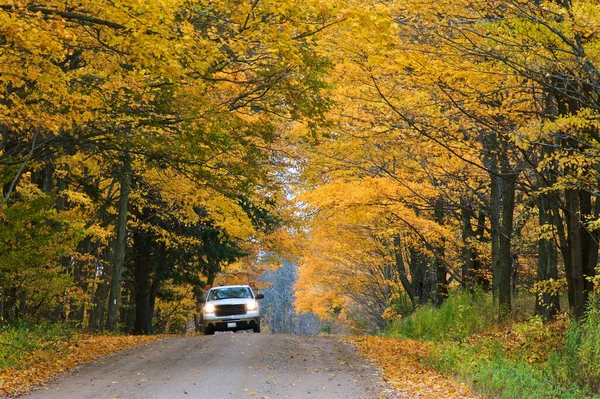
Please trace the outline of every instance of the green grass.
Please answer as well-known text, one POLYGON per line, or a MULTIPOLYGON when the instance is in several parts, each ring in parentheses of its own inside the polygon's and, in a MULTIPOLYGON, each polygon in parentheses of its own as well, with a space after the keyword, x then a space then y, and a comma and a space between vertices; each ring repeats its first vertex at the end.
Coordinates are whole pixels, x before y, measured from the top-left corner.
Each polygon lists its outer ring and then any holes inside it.
POLYGON ((45 322, 37 323, 20 321, 18 323, 0 328, 0 369, 12 368, 13 367, 20 368, 25 366, 24 362, 32 357, 33 353, 39 350, 43 350, 48 352, 57 351, 61 346, 75 338, 78 330, 66 323, 57 323, 45 322))
POLYGON ((472 334, 485 331, 493 324, 496 318, 496 314, 491 295, 480 291, 475 293, 464 291, 456 291, 438 308, 431 306, 420 306, 411 316, 394 323, 388 330, 388 334, 395 335, 400 335, 412 338, 437 340, 465 338, 472 334))
POLYGON ((578 384, 572 383, 564 385, 556 381, 551 368, 547 364, 541 367, 518 359, 508 359, 502 351, 498 350, 495 355, 490 355, 490 348, 468 347, 462 344, 447 342, 436 346, 428 360, 428 365, 442 372, 456 376, 470 385, 477 391, 495 398, 518 399, 581 399, 594 397, 589 388, 581 388, 578 384))
POLYGON ((526 321, 504 325, 500 328, 493 328, 497 316, 491 296, 482 293, 454 292, 441 307, 425 306, 418 308, 414 314, 394 324, 386 331, 386 335, 399 335, 415 339, 436 340, 430 358, 425 361, 432 367, 442 372, 454 375, 468 383, 477 391, 495 398, 547 398, 567 399, 599 398, 596 394, 600 393, 600 297, 592 297, 584 322, 570 322, 568 330, 564 333, 568 321, 552 325, 542 323, 541 318, 531 317, 526 321))
POLYGON ((585 319, 579 323, 572 320, 566 335, 564 348, 560 351, 553 354, 549 359, 549 364, 552 370, 555 380, 563 384, 567 384, 572 381, 582 386, 589 386, 595 393, 600 393, 600 296, 594 296, 590 300, 585 319))

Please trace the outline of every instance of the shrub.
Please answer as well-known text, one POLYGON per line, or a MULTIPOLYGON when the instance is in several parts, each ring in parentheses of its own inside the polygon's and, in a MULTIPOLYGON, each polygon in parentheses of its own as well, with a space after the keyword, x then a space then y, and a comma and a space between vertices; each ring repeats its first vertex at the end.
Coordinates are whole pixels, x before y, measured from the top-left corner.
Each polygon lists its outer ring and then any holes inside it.
POLYGON ((584 323, 571 322, 565 335, 568 319, 562 318, 553 323, 544 323, 540 317, 531 317, 525 322, 507 324, 495 329, 488 329, 494 323, 497 314, 491 296, 481 292, 473 293, 458 291, 453 293, 439 309, 429 305, 418 308, 413 315, 395 323, 387 332, 420 339, 430 339, 443 341, 434 344, 430 358, 425 360, 434 368, 445 373, 457 375, 479 391, 496 398, 536 398, 580 399, 594 397, 593 393, 600 390, 600 298, 591 298, 584 323))
POLYGON ((578 380, 582 383, 591 387, 594 392, 600 393, 600 296, 595 296, 590 299, 585 321, 581 327, 581 336, 578 360, 579 360, 578 372, 578 380))
POLYGON ((72 340, 77 331, 74 327, 66 323, 58 322, 45 322, 37 323, 20 321, 15 324, 0 328, 0 370, 10 367, 21 367, 24 360, 31 357, 34 352, 38 350, 51 351, 58 350, 60 346, 72 340))
POLYGON ((439 308, 429 305, 420 306, 411 316, 394 323, 387 332, 393 335, 402 335, 413 338, 434 339, 454 339, 465 338, 472 334, 484 331, 492 324, 495 317, 495 311, 491 295, 478 291, 474 293, 467 291, 455 291, 439 308))
POLYGON ((582 322, 572 321, 566 335, 565 345, 564 350, 551 356, 550 361, 553 376, 556 381, 562 384, 567 384, 573 381, 583 386, 589 386, 593 392, 600 393, 600 296, 597 295, 590 298, 585 318, 582 322))
POLYGON ((471 347, 454 342, 446 342, 437 345, 428 361, 431 366, 442 372, 455 375, 468 383, 478 391, 495 398, 520 399, 582 399, 591 397, 589 390, 580 388, 577 384, 567 384, 563 385, 555 381, 547 368, 534 366, 518 359, 507 359, 500 350, 496 352, 479 347, 471 347))

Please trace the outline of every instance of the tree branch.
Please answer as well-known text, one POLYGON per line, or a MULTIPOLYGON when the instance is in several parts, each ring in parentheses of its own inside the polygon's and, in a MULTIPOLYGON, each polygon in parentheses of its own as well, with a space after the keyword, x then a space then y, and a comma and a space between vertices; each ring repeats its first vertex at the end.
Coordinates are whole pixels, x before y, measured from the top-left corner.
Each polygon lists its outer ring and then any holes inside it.
MULTIPOLYGON (((26 10, 35 13, 41 13, 45 15, 54 15, 71 20, 76 20, 96 25, 101 25, 120 30, 123 29, 127 29, 126 26, 113 22, 90 16, 73 12, 61 11, 54 9, 45 8, 37 5, 31 5, 26 7, 26 10)), ((19 9, 13 5, 0 5, 0 8, 7 12, 17 12, 19 9)))
POLYGON ((39 133, 40 132, 36 132, 33 138, 31 148, 26 158, 20 167, 17 173, 11 183, 6 194, 5 194, 4 198, 0 204, 0 209, 8 202, 16 184, 21 176, 25 167, 32 157, 35 147, 36 140, 39 133))

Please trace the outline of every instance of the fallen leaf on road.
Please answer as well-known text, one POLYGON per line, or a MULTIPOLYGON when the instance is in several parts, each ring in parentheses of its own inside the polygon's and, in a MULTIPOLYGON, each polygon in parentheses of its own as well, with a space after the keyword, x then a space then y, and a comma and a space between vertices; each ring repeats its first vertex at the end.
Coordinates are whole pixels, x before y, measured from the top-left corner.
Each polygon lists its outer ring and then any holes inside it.
POLYGON ((423 399, 473 399, 478 397, 473 394, 467 386, 424 366, 419 360, 429 358, 430 345, 426 342, 406 339, 399 339, 370 336, 357 336, 349 339, 363 356, 371 360, 383 369, 383 379, 388 382, 407 397, 423 399))

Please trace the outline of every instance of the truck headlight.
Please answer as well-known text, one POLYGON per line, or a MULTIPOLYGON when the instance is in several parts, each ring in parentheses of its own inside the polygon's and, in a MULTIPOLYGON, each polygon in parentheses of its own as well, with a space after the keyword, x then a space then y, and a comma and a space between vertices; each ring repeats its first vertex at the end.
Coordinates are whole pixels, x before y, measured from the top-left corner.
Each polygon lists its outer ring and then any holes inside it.
POLYGON ((257 310, 258 306, 257 302, 254 300, 251 301, 246 304, 246 307, 249 312, 250 311, 257 310))
POLYGON ((215 305, 211 303, 206 303, 204 307, 204 312, 207 313, 214 313, 215 309, 215 305))

